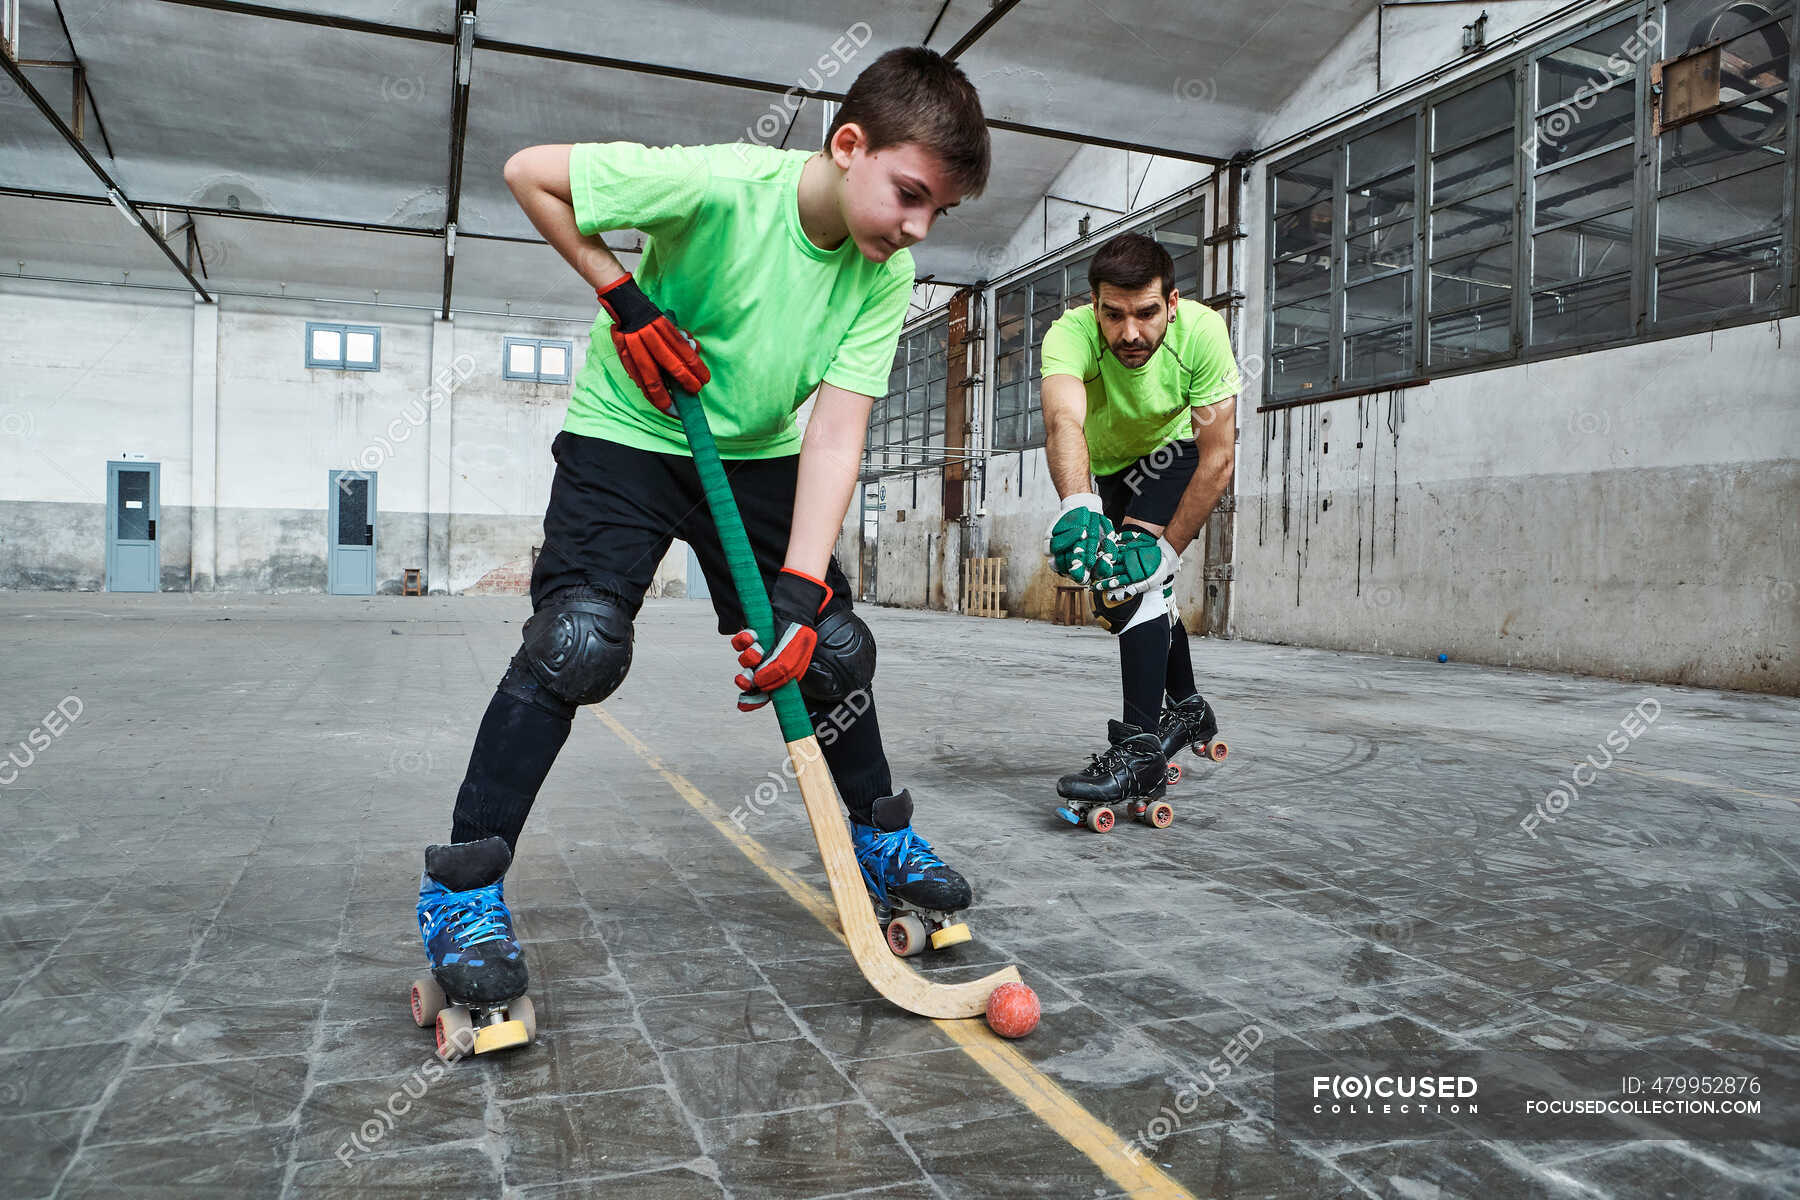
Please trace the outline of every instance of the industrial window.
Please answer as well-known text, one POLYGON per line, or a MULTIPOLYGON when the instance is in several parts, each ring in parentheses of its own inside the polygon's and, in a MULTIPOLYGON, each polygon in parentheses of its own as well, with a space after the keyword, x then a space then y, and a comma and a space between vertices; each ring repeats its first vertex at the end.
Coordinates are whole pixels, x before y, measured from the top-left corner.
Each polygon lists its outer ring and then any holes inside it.
POLYGON ((1743 321, 1796 311, 1792 75, 1795 2, 1680 0, 1617 9, 1478 75, 1382 115, 1273 165, 1269 175, 1268 400, 1278 402, 1743 321))
POLYGON ((380 352, 380 332, 379 327, 308 322, 306 326, 306 366, 310 368, 324 368, 374 371, 379 370, 380 352))
POLYGON ((508 336, 504 339, 503 362, 503 379, 547 383, 570 383, 570 366, 572 358, 572 343, 566 340, 550 340, 508 336))
POLYGON ((866 460, 870 471, 877 473, 940 464, 945 439, 948 318, 944 317, 900 337, 886 395, 875 399, 871 409, 866 460))

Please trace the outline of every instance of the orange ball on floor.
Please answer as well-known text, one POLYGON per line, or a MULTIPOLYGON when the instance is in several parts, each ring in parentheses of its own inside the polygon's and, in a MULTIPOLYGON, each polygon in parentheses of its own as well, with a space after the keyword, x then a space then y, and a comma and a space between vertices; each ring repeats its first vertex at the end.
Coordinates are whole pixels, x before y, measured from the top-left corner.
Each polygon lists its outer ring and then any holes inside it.
POLYGON ((1029 986, 1018 982, 1008 982, 995 989, 990 995, 986 1010, 986 1019, 989 1026, 996 1034, 1009 1039, 1020 1038, 1030 1033, 1037 1027, 1040 1017, 1039 999, 1029 986))

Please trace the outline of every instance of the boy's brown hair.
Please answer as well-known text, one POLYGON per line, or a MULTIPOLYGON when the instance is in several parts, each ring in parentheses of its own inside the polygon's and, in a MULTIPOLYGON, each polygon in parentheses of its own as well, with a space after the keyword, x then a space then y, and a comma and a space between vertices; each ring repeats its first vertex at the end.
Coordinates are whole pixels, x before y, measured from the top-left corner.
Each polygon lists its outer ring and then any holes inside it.
POLYGON ((959 67, 936 52, 923 47, 904 47, 885 52, 856 78, 836 115, 825 140, 827 147, 841 126, 855 122, 867 136, 872 153, 904 143, 916 143, 938 157, 964 196, 977 196, 985 189, 990 167, 990 142, 977 91, 959 67))
POLYGON ((1172 258, 1162 244, 1143 234, 1127 233, 1113 237, 1100 247, 1090 262, 1089 281, 1094 301, 1098 302, 1101 283, 1109 283, 1125 291, 1134 292, 1155 281, 1159 283, 1159 294, 1165 297, 1174 286, 1175 272, 1172 258))

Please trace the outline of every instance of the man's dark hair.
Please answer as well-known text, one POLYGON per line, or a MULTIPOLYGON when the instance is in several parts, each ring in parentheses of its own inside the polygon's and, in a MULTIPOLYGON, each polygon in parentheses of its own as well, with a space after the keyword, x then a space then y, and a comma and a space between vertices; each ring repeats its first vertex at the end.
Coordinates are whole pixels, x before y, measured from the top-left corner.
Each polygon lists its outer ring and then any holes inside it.
POLYGON ((985 187, 990 167, 990 142, 978 94, 962 70, 937 52, 921 47, 904 47, 885 52, 856 78, 836 115, 825 140, 826 146, 844 124, 855 123, 865 132, 871 153, 906 143, 919 144, 940 160, 963 196, 978 196, 985 187))
POLYGON ((1136 291, 1156 281, 1159 285, 1159 295, 1165 296, 1174 288, 1175 273, 1173 261, 1167 250, 1153 238, 1141 234, 1125 233, 1114 237, 1101 246, 1092 259, 1089 270, 1089 284, 1094 301, 1098 303, 1101 283, 1109 283, 1122 290, 1136 291))

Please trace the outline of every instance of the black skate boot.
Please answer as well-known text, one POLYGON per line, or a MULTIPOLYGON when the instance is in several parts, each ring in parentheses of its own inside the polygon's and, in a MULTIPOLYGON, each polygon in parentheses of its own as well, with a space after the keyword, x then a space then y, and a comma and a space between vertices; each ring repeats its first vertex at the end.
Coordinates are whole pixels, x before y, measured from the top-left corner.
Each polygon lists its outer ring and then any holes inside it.
POLYGON ((415 980, 411 990, 411 1011, 418 1026, 434 1025, 439 1055, 447 1062, 476 1053, 527 1044, 536 1037, 533 1004, 524 994, 529 976, 503 895, 503 878, 512 858, 504 838, 492 837, 480 841, 430 846, 426 851, 417 915, 431 974, 415 980))
POLYGON ((1057 793, 1070 803, 1055 809, 1058 816, 1072 824, 1085 825, 1097 832, 1109 832, 1115 821, 1114 807, 1129 806, 1132 816, 1164 828, 1173 820, 1173 808, 1159 799, 1164 795, 1167 760, 1155 735, 1113 719, 1108 725, 1109 748, 1103 753, 1091 756, 1090 764, 1077 773, 1060 778, 1057 793))
POLYGON ((1162 750, 1168 761, 1165 780, 1168 784, 1178 783, 1182 777, 1182 768, 1174 760, 1183 748, 1192 748, 1197 756, 1221 763, 1229 752, 1226 743, 1216 738, 1218 726, 1213 710, 1200 695, 1196 694, 1165 709, 1159 720, 1158 734, 1162 750))

